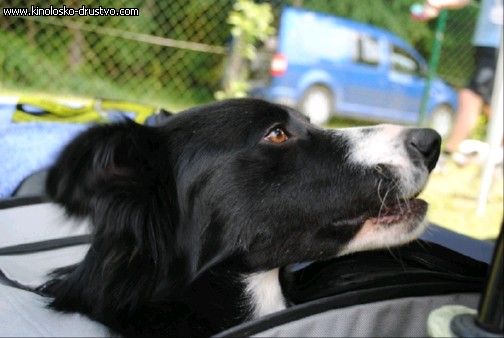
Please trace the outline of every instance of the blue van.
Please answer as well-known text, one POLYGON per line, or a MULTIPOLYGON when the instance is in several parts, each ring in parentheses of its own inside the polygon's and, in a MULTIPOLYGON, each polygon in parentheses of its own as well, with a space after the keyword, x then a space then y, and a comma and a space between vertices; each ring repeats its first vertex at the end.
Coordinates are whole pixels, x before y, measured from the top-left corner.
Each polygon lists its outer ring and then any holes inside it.
MULTIPOLYGON (((415 124, 419 121, 419 112, 427 78, 427 64, 418 52, 402 39, 386 30, 351 20, 296 8, 287 7, 282 11, 278 35, 267 41, 260 51, 258 59, 251 65, 250 95, 297 108, 311 118, 312 122, 322 124, 328 121, 332 114, 375 121, 415 124)), ((453 122, 457 103, 456 91, 440 79, 435 77, 431 87, 427 109, 428 124, 437 130, 444 136, 448 133, 453 122)))

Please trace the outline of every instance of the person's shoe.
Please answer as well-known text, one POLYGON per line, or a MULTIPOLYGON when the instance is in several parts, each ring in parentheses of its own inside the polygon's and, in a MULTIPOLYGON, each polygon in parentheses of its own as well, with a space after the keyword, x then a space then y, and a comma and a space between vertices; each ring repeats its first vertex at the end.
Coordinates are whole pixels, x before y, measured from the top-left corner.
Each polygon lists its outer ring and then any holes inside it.
POLYGON ((462 167, 466 165, 470 162, 471 162, 472 158, 476 156, 478 154, 474 153, 466 154, 461 152, 457 152, 452 154, 451 159, 456 164, 460 167, 462 167))

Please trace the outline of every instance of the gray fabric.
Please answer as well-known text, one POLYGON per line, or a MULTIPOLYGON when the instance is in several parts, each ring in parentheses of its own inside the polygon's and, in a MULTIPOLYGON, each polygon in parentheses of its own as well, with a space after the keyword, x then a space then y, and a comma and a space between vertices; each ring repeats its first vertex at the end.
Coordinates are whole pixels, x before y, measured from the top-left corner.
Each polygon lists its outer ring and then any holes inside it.
POLYGON ((15 197, 28 196, 42 196, 46 194, 45 189, 45 182, 48 175, 48 170, 41 170, 27 177, 20 185, 17 189, 14 194, 15 197))
POLYGON ((77 221, 68 219, 61 208, 52 203, 41 203, 31 205, 15 207, 7 209, 0 210, 0 247, 12 246, 18 244, 34 242, 89 233, 89 224, 85 221, 77 221))
MULTIPOLYGON (((426 319, 430 311, 443 305, 454 304, 476 307, 479 295, 456 295, 416 298, 406 298, 350 307, 318 314, 262 332, 259 336, 339 336, 344 337, 361 336, 426 336, 426 319)), ((64 314, 55 312, 46 308, 47 299, 30 292, 10 287, 8 279, 3 279, 0 273, 0 336, 106 336, 110 334, 104 326, 78 314, 64 314)), ((89 233, 89 225, 85 222, 77 223, 66 218, 60 208, 50 203, 39 204, 0 210, 0 247, 40 241, 89 233)), ((75 263, 82 259, 88 248, 87 244, 31 254, 0 256, 0 271, 10 280, 29 287, 37 286, 47 279, 46 274, 53 269, 75 263)))
MULTIPOLYGON (((45 306, 50 299, 42 297, 34 293, 12 287, 12 282, 28 287, 36 287, 47 280, 47 273, 57 268, 73 264, 81 260, 87 251, 88 245, 75 246, 27 254, 0 256, 0 336, 9 337, 47 337, 96 336, 101 337, 109 335, 108 329, 80 314, 64 314, 50 310, 45 306)), ((85 222, 76 222, 68 219, 61 209, 50 203, 43 203, 0 210, 0 247, 7 247, 22 244, 61 238, 89 233, 89 225, 85 222)))
POLYGON ((10 280, 30 288, 34 288, 44 283, 49 279, 48 274, 55 269, 73 264, 79 262, 85 255, 90 245, 79 245, 77 246, 69 247, 56 250, 45 251, 29 254, 6 256, 0 256, 0 271, 10 280))
POLYGON ((0 336, 7 337, 70 337, 74 336, 83 337, 102 337, 110 335, 108 329, 99 323, 92 321, 86 317, 79 314, 68 314, 58 313, 45 307, 47 303, 48 299, 32 293, 0 284, 0 336))
MULTIPOLYGON (((0 210, 0 247, 7 247, 26 243, 30 243, 85 234, 89 233, 89 224, 84 221, 79 222, 68 219, 60 208, 51 203, 36 204, 0 210)), ((8 279, 28 287, 35 287, 43 283, 48 279, 47 274, 57 268, 75 264, 83 258, 89 246, 85 244, 71 247, 28 254, 4 256, 0 256, 0 270, 8 279)))
POLYGON ((473 308, 477 307, 480 294, 458 294, 450 295, 423 297, 414 297, 390 300, 368 304, 352 306, 346 308, 333 310, 311 316, 264 331, 254 336, 261 337, 427 337, 426 324, 429 313, 433 310, 442 306, 452 304, 462 305, 473 308))

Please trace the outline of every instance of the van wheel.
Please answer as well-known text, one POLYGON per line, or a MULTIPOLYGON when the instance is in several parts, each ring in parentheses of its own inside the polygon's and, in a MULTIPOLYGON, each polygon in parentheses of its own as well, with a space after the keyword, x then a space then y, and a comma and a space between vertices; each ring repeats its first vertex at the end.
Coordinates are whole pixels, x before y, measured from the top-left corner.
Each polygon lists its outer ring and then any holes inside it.
POLYGON ((311 122, 318 125, 324 124, 328 122, 331 116, 333 109, 333 99, 332 94, 329 89, 323 86, 317 85, 309 88, 304 94, 299 106, 300 111, 305 115, 309 117, 311 122))
POLYGON ((434 108, 429 117, 429 122, 428 126, 433 129, 437 131, 443 139, 448 136, 453 126, 454 122, 454 114, 453 110, 450 106, 446 105, 439 105, 434 108))

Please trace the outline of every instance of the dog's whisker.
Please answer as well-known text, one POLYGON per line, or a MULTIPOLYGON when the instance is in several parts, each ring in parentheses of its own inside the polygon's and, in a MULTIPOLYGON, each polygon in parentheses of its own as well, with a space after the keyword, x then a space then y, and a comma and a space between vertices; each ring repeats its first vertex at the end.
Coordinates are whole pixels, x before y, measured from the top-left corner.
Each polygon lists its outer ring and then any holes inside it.
POLYGON ((381 203, 383 203, 383 200, 380 194, 381 185, 383 181, 381 178, 378 183, 377 190, 378 197, 381 203))
POLYGON ((380 206, 378 214, 378 217, 381 217, 382 212, 385 207, 386 209, 386 199, 390 191, 390 188, 388 188, 383 197, 381 197, 380 192, 381 188, 381 184, 383 181, 381 178, 378 185, 378 195, 380 202, 380 206))
POLYGON ((395 255, 394 252, 393 248, 389 246, 387 246, 387 249, 392 258, 398 263, 402 265, 401 266, 403 269, 404 271, 406 268, 404 262, 401 257, 399 249, 397 252, 398 256, 395 255))
POLYGON ((389 187, 386 192, 382 201, 379 212, 379 216, 381 216, 381 213, 384 208, 387 208, 386 203, 386 199, 391 190, 389 187))
POLYGON ((377 193, 380 203, 380 208, 378 213, 378 217, 382 216, 381 215, 381 212, 384 204, 384 200, 381 196, 380 192, 381 188, 381 185, 383 181, 384 180, 380 179, 377 188, 377 193))
POLYGON ((405 197, 406 196, 401 196, 402 203, 399 204, 405 206, 407 212, 411 212, 411 204, 410 206, 411 200, 405 197))
POLYGON ((401 201, 403 198, 399 196, 396 196, 397 206, 398 204, 399 209, 401 214, 403 214, 404 211, 403 210, 401 201))
MULTIPOLYGON (((418 243, 418 244, 423 250, 427 252, 428 251, 428 247, 431 246, 430 243, 431 242, 422 241, 418 239, 416 239, 415 242, 418 243)), ((430 230, 428 228, 427 226, 426 232, 430 230)))

